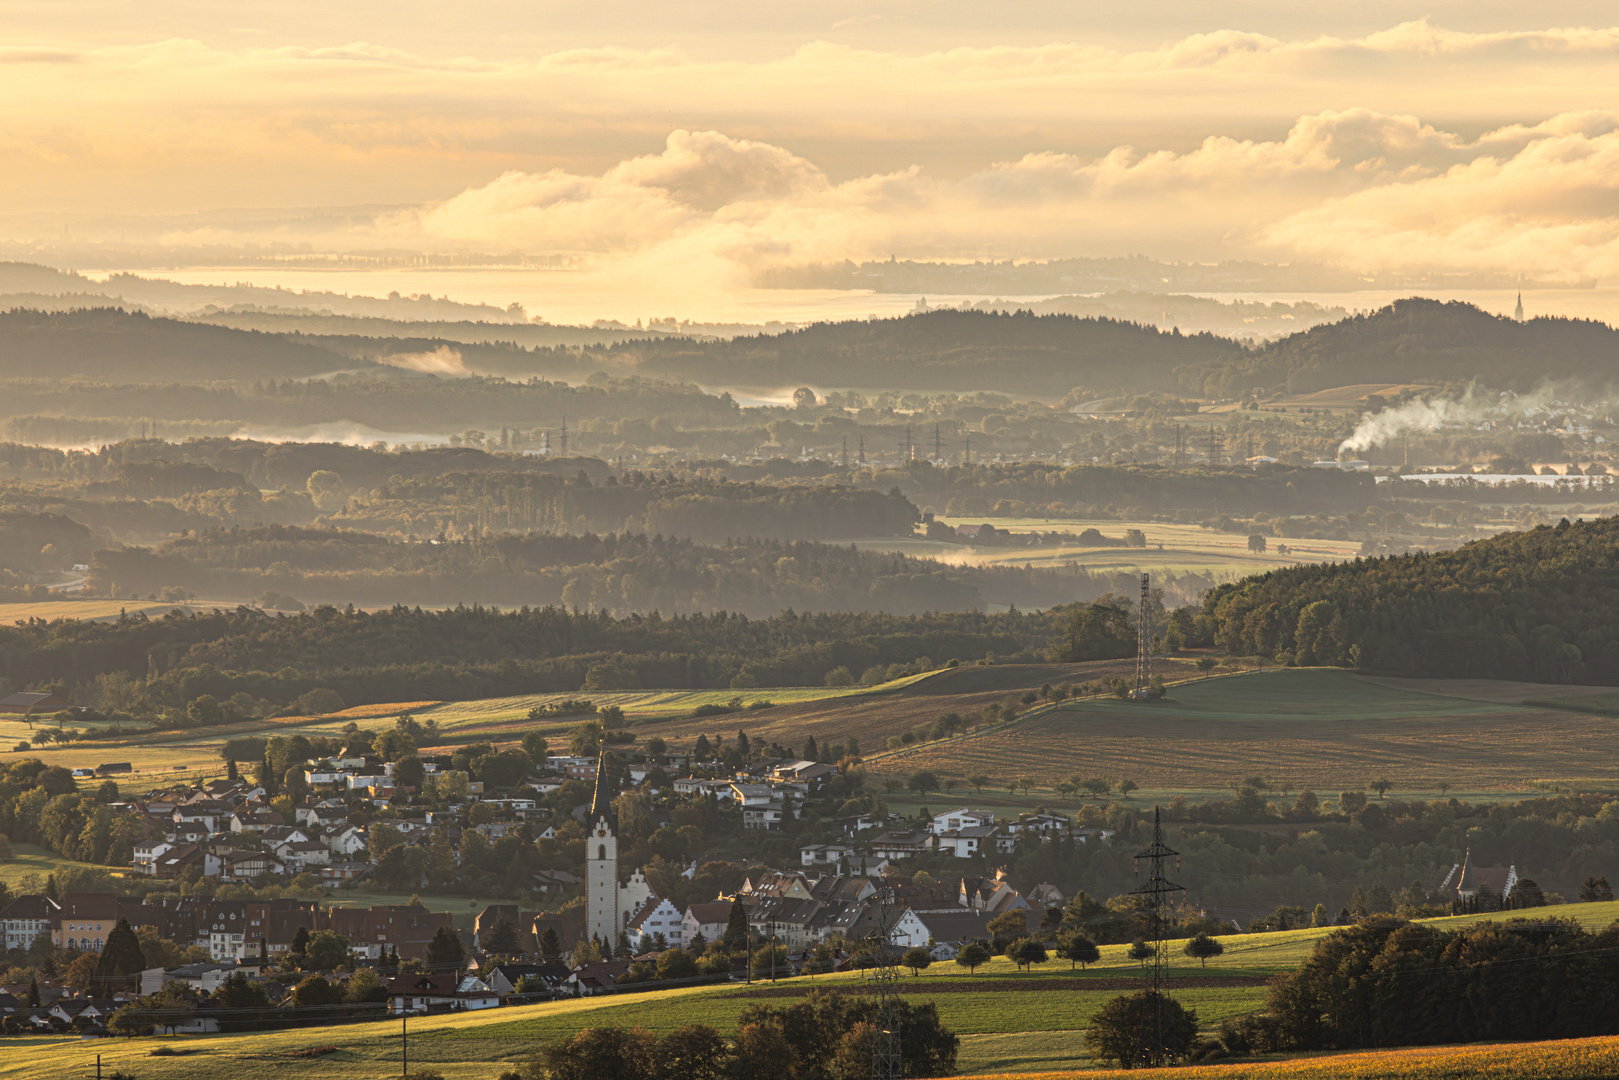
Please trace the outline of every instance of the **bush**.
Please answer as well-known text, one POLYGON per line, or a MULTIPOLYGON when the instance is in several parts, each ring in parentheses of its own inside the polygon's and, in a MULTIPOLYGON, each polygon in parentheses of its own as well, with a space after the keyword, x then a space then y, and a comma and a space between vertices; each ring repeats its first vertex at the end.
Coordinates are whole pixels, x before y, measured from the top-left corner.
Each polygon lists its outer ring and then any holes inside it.
POLYGON ((1084 1038, 1094 1057, 1115 1060, 1124 1068, 1133 1068, 1138 1064, 1151 1064, 1154 1056, 1161 1056, 1165 1063, 1185 1058, 1191 1050, 1197 1035, 1197 1019, 1195 1011, 1185 1009, 1172 998, 1150 991, 1138 991, 1133 994, 1114 997, 1094 1015, 1084 1038), (1162 1018, 1162 1042, 1153 1054, 1152 1045, 1156 1042, 1160 1009, 1162 1018))

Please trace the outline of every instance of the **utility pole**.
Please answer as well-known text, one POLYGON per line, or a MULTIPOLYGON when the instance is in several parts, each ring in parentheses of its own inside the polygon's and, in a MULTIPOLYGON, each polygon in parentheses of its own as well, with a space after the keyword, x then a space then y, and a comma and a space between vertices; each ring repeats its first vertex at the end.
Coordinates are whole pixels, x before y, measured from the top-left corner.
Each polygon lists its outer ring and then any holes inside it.
POLYGON ((401 1015, 402 1063, 402 1076, 408 1076, 408 1034, 407 1030, 408 1016, 408 1012, 402 1010, 401 1015))
POLYGON ((965 446, 963 463, 966 465, 971 465, 971 452, 970 431, 965 434, 965 446))
POLYGON ((840 462, 842 467, 847 468, 848 464, 848 455, 847 438, 845 434, 842 439, 842 446, 840 462))
POLYGON ((892 886, 884 886, 872 897, 878 908, 878 924, 873 933, 876 963, 871 979, 878 1031, 873 1044, 872 1080, 899 1080, 903 1075, 903 1062, 899 1031, 898 1012, 899 997, 898 984, 901 977, 890 947, 895 918, 894 909, 896 898, 892 886))
POLYGON ((1164 1064, 1163 1016, 1163 986, 1167 964, 1166 951, 1163 942, 1163 909, 1169 896, 1175 892, 1184 891, 1184 887, 1166 879, 1163 865, 1173 856, 1179 869, 1179 853, 1169 849, 1164 845, 1160 809, 1155 806, 1153 837, 1151 845, 1134 857, 1138 874, 1141 859, 1149 860, 1149 879, 1130 894, 1145 897, 1147 902, 1148 937, 1153 949, 1152 959, 1144 966, 1145 997, 1143 1003, 1144 1013, 1140 1027, 1145 1051, 1142 1059, 1152 1068, 1164 1064))
POLYGON ((1131 696, 1144 701, 1149 695, 1151 676, 1151 621, 1149 615, 1149 575, 1144 572, 1140 576, 1140 596, 1138 614, 1138 656, 1136 676, 1136 692, 1131 696))

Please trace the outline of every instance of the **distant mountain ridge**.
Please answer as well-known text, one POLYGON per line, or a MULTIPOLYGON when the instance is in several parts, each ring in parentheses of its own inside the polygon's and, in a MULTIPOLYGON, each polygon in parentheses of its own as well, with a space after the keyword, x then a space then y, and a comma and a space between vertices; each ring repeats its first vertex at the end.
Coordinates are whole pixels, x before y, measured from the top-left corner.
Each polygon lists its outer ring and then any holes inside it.
POLYGON ((1240 397, 1255 388, 1303 393, 1355 383, 1406 382, 1450 383, 1474 380, 1494 388, 1525 391, 1548 379, 1582 379, 1599 388, 1619 378, 1619 330, 1594 320, 1542 316, 1523 322, 1485 312, 1469 303, 1411 297, 1373 312, 1314 327, 1247 352, 1233 353, 1209 364, 1188 367, 1179 374, 1188 391, 1223 398, 1240 397))

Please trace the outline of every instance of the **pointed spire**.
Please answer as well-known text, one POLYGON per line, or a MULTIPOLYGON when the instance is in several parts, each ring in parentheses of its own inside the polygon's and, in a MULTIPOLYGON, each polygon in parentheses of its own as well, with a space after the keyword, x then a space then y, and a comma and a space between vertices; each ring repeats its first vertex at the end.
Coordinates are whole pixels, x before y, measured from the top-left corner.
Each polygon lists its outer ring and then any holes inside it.
POLYGON ((613 824, 616 832, 616 822, 613 822, 612 805, 612 796, 609 778, 609 764, 607 751, 604 746, 599 752, 598 766, 589 820, 593 823, 603 817, 613 824))

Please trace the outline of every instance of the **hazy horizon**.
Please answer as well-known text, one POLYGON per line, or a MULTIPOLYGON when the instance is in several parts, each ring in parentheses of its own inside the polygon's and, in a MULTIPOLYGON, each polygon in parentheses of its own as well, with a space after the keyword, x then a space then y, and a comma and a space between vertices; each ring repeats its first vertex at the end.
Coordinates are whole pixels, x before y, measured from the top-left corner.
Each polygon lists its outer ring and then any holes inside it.
POLYGON ((653 300, 676 316, 739 306, 759 270, 846 258, 1034 259, 1145 253, 1164 260, 1318 262, 1353 270, 1517 273, 1565 282, 1618 279, 1619 35, 1595 3, 1540 6, 1371 4, 1325 15, 1276 3, 1172 4, 1144 13, 1103 13, 1042 4, 992 14, 960 6, 809 4, 781 14, 716 3, 668 7, 489 4, 471 26, 425 7, 164 4, 136 16, 108 1, 8 5, 0 82, 13 106, 0 134, 13 165, 1 180, 0 242, 45 256, 70 247, 172 252, 249 250, 515 252, 570 260, 628 313, 653 300))

